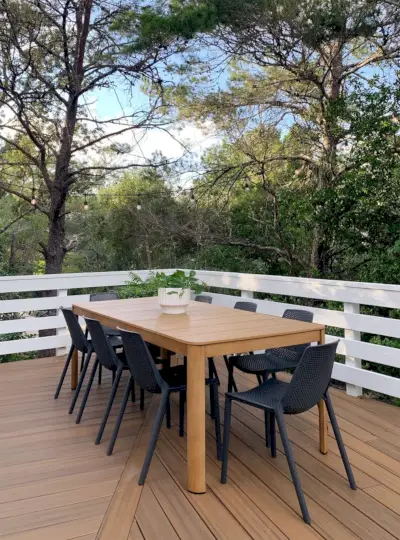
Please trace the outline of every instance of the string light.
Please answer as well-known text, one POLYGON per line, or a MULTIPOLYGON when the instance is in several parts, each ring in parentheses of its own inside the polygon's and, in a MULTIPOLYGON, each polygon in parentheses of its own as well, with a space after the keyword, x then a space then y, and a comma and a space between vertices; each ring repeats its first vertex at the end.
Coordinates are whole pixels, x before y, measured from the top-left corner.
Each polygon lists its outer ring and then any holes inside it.
POLYGON ((138 197, 137 205, 137 209, 139 212, 142 208, 142 205, 140 200, 138 197))
POLYGON ((250 186, 248 181, 246 181, 244 185, 244 190, 247 192, 251 191, 250 190, 250 186))
POLYGON ((36 207, 37 202, 35 188, 33 185, 32 189, 31 204, 31 205, 35 207, 36 207))
POLYGON ((85 193, 84 205, 84 209, 86 212, 89 208, 88 202, 87 200, 87 196, 85 193))
POLYGON ((191 191, 191 195, 190 197, 192 201, 195 201, 195 196, 193 188, 191 191))

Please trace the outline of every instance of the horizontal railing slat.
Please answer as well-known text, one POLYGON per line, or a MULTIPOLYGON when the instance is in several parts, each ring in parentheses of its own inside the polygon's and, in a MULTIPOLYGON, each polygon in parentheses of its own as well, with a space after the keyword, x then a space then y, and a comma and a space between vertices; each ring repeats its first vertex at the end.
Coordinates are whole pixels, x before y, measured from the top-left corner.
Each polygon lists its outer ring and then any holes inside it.
POLYGON ((45 298, 34 298, 11 300, 6 300, 0 301, 0 313, 25 313, 57 309, 61 307, 71 307, 73 302, 84 302, 89 300, 89 295, 73 295, 71 296, 60 297, 56 296, 45 298))
MULTIPOLYGON (((122 272, 110 272, 66 274, 30 276, 6 277, 0 277, 0 293, 40 291, 90 288, 119 286, 124 285, 130 278, 130 271, 124 271, 122 272)), ((150 272, 146 270, 134 271, 144 279, 150 272)))
POLYGON ((343 364, 335 363, 332 377, 343 382, 359 386, 377 392, 395 397, 400 398, 400 379, 377 373, 353 367, 343 364))
POLYGON ((0 334, 7 334, 25 332, 35 332, 42 330, 64 328, 66 324, 63 316, 53 316, 51 317, 30 317, 6 321, 0 321, 0 334))
POLYGON ((58 348, 65 347, 70 343, 70 338, 68 334, 61 335, 23 339, 12 341, 8 341, 0 342, 0 356, 8 354, 13 354, 34 351, 39 351, 58 348))
POLYGON ((199 270, 196 275, 209 286, 213 287, 242 290, 255 292, 315 299, 320 300, 328 300, 394 308, 400 308, 400 286, 394 285, 334 281, 305 278, 297 278, 251 274, 241 274, 226 272, 215 272, 199 270))

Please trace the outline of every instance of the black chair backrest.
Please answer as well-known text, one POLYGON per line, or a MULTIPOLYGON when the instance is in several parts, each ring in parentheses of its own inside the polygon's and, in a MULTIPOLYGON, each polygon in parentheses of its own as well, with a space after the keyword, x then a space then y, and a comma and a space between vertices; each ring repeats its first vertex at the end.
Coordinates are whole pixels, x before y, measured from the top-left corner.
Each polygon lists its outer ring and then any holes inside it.
MULTIPOLYGON (((312 323, 314 314, 311 311, 299 309, 286 309, 282 317, 283 318, 305 322, 312 323)), ((286 347, 288 349, 300 355, 302 355, 306 349, 310 346, 310 342, 306 344, 304 344, 286 347)))
POLYGON ((140 334, 119 329, 122 339, 127 363, 132 376, 137 384, 143 389, 151 393, 160 393, 162 389, 166 387, 167 383, 163 380, 160 374, 145 342, 140 334))
POLYGON ((327 344, 308 347, 301 358, 297 366, 291 381, 288 386, 286 393, 283 399, 282 404, 285 413, 290 414, 296 414, 307 411, 312 408, 323 398, 324 394, 328 388, 332 374, 337 346, 339 341, 335 341, 327 344))
POLYGON ((94 319, 86 318, 85 319, 90 334, 94 350, 99 361, 106 369, 115 370, 120 362, 108 340, 103 327, 100 322, 94 319))
POLYGON ((68 308, 60 308, 63 314, 70 333, 71 339, 74 346, 78 351, 87 353, 89 345, 84 333, 79 323, 77 315, 73 313, 72 309, 68 308))
POLYGON ((198 295, 195 297, 195 301, 198 302, 200 302, 210 304, 212 303, 213 299, 211 296, 203 295, 198 295))
POLYGON ((252 312, 256 312, 257 310, 257 304, 252 302, 240 301, 239 301, 235 303, 234 308, 235 309, 237 309, 252 312))
POLYGON ((111 292, 102 292, 94 293, 90 294, 90 302, 97 301, 118 300, 120 297, 118 293, 114 291, 109 291, 111 292))

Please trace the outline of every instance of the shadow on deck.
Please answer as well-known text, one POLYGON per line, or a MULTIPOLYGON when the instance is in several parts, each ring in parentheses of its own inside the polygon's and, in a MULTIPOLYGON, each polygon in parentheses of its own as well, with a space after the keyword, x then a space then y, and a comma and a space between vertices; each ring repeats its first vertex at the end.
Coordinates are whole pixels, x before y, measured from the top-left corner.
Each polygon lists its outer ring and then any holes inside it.
MULTIPOLYGON (((330 453, 325 457, 318 452, 318 414, 315 410, 296 417, 286 417, 290 437, 313 522, 311 528, 302 522, 295 493, 279 441, 277 459, 271 459, 264 443, 262 412, 235 404, 233 408, 231 449, 228 485, 219 484, 220 465, 216 459, 212 420, 207 417, 207 494, 194 496, 186 491, 185 439, 179 438, 176 425, 162 431, 146 485, 143 489, 137 486, 137 478, 145 452, 148 430, 157 402, 148 397, 145 411, 140 413, 138 405, 129 404, 113 456, 108 458, 105 453, 121 397, 117 399, 102 444, 95 447, 94 440, 112 382, 106 376, 102 385, 93 389, 81 425, 75 425, 75 418, 67 415, 71 394, 66 383, 58 401, 52 399, 63 362, 61 357, 0 365, 0 539, 25 540, 111 540, 280 539, 335 539, 392 540, 400 537, 400 409, 368 399, 356 400, 337 390, 332 390, 334 405, 359 488, 357 492, 350 491, 334 439, 330 437, 330 453)), ((241 388, 254 386, 251 376, 237 374, 236 379, 241 388)), ((217 361, 221 382, 220 393, 226 388, 226 372, 223 363, 217 361)), ((173 420, 177 420, 177 405, 172 403, 173 420)))

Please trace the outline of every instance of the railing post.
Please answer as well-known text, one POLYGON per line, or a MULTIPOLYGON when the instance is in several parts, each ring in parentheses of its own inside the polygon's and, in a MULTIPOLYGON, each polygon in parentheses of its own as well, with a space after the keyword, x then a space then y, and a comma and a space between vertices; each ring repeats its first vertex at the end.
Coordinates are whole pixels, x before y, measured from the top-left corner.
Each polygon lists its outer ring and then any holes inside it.
MULTIPOLYGON (((61 356, 66 355, 67 351, 66 347, 61 347, 56 349, 56 356, 61 356)), ((56 331, 57 336, 60 335, 64 335, 68 334, 68 331, 66 326, 62 328, 58 328, 56 331)), ((67 297, 68 295, 68 290, 63 289, 61 290, 57 290, 57 297, 67 297)), ((61 309, 57 309, 57 316, 63 315, 61 309)))
MULTIPOLYGON (((346 383, 346 388, 347 394, 354 397, 360 397, 363 395, 363 391, 362 387, 346 383)), ((344 303, 344 313, 360 314, 360 305, 352 303, 344 303)), ((348 356, 346 356, 345 361, 346 365, 359 368, 361 369, 362 366, 361 359, 348 356)), ((361 341, 361 333, 357 331, 345 329, 345 338, 350 339, 356 341, 361 341)))
POLYGON ((241 297, 243 298, 252 299, 254 298, 254 293, 251 291, 243 291, 242 289, 241 293, 241 297))

